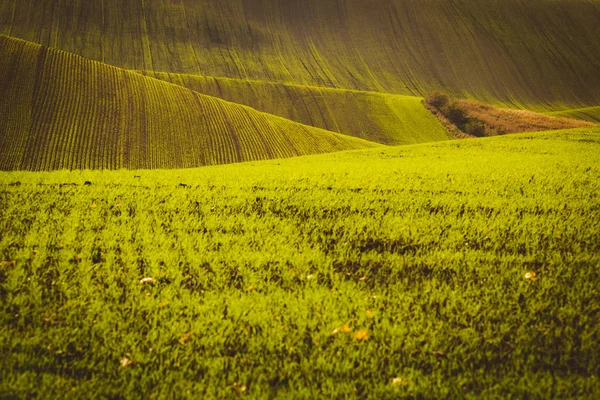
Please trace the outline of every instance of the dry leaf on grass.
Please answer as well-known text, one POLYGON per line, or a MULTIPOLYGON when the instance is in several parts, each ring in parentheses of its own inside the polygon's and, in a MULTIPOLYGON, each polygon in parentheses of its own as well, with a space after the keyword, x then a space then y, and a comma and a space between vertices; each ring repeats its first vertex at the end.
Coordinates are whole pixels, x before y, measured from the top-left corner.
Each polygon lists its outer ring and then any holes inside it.
POLYGON ((184 344, 191 340, 193 336, 191 333, 186 333, 182 335, 181 335, 179 340, 178 340, 180 344, 184 344))
POLYGON ((354 334, 354 338, 357 340, 365 340, 369 339, 370 335, 368 331, 363 329, 361 329, 354 334))
POLYGON ((120 360, 120 364, 122 368, 127 367, 132 365, 133 363, 134 362, 130 359, 126 357, 124 357, 120 360))
POLYGON ((539 279, 537 276, 536 272, 531 271, 526 273, 525 272, 524 278, 528 280, 535 281, 539 279))
POLYGON ((247 386, 239 383, 238 382, 234 382, 233 387, 235 391, 240 392, 244 392, 247 390, 247 386))
POLYGON ((409 385, 409 382, 407 378, 401 377, 397 377, 392 379, 392 386, 395 387, 405 387, 409 385))
POLYGON ((351 329, 348 324, 345 324, 335 329, 330 333, 333 335, 340 333, 350 333, 351 331, 351 329))

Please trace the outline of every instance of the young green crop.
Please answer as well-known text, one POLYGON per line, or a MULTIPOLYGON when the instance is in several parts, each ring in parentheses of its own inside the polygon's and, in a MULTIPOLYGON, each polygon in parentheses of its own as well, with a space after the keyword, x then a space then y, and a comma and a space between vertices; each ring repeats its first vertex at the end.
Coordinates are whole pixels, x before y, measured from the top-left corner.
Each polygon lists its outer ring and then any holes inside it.
POLYGON ((228 101, 249 106, 255 109, 308 125, 386 145, 398 145, 445 140, 449 139, 448 133, 442 125, 424 106, 420 97, 384 94, 380 93, 285 84, 281 83, 166 73, 141 71, 146 75, 188 88, 196 92, 218 97, 228 101))
POLYGON ((264 0, 260 1, 230 0, 177 1, 149 0, 47 0, 42 4, 18 0, 0 0, 0 33, 36 42, 127 69, 159 71, 242 79, 250 79, 423 96, 431 90, 444 89, 461 98, 472 97, 484 102, 547 110, 600 105, 600 40, 600 6, 597 0, 507 0, 497 2, 470 0, 393 0, 379 1, 353 0, 264 0))
POLYGON ((600 123, 600 106, 595 107, 590 107, 575 109, 570 109, 561 111, 551 112, 547 114, 549 115, 559 117, 577 118, 582 120, 589 121, 595 123, 600 123))
POLYGON ((5 36, 0 36, 0 107, 3 111, 0 115, 0 170, 17 170, 181 168, 265 159, 280 158, 342 150, 378 147, 375 143, 300 124, 246 107, 194 92, 188 89, 67 53, 5 36))
POLYGON ((0 397, 80 398, 85 397, 166 398, 501 398, 594 398, 600 396, 600 303, 598 267, 600 260, 600 129, 588 129, 379 149, 185 170, 14 172, 0 174, 0 397))

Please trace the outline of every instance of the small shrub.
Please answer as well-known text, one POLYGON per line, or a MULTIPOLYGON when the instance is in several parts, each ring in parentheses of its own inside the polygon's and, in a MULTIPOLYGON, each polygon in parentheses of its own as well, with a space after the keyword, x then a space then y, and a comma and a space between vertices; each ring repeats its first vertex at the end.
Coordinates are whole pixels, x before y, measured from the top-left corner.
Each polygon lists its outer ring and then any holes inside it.
POLYGON ((481 121, 473 119, 470 120, 470 121, 465 124, 464 129, 465 132, 470 134, 474 136, 481 137, 485 136, 486 130, 485 126, 481 121))
POLYGON ((463 127, 468 121, 466 110, 459 105, 458 103, 453 101, 447 105, 443 111, 442 111, 449 120, 459 128, 463 127))
POLYGON ((448 105, 450 101, 449 96, 445 93, 439 91, 435 91, 428 94, 425 98, 425 102, 438 109, 438 110, 442 110, 444 108, 448 105))
POLYGON ((482 137, 491 132, 486 124, 481 119, 470 116, 470 110, 465 106, 464 102, 451 99, 449 95, 439 91, 435 91, 430 93, 425 97, 424 102, 425 106, 437 116, 450 131, 460 132, 460 134, 467 134, 471 136, 482 137))

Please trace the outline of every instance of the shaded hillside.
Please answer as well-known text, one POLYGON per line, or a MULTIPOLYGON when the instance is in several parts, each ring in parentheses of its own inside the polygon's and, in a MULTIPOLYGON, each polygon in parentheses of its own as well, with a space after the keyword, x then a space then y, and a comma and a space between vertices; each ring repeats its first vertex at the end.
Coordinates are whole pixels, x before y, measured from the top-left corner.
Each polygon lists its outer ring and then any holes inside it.
POLYGON ((562 117, 575 118, 595 123, 600 123, 600 106, 595 107, 591 107, 567 110, 548 113, 548 115, 558 117, 562 117))
POLYGON ((40 1, 0 0, 0 32, 79 54, 85 57, 130 69, 189 73, 201 75, 285 82, 298 84, 421 95, 431 90, 443 88, 459 97, 472 97, 488 102, 500 102, 510 105, 555 108, 594 106, 600 104, 600 23, 600 2, 564 0, 505 0, 501 1, 445 0, 416 1, 412 0, 261 0, 102 0, 44 0, 40 1))
POLYGON ((420 97, 393 95, 379 93, 283 84, 279 83, 167 73, 142 72, 150 76, 186 87, 195 91, 224 99, 233 102, 247 105, 259 110, 305 124, 340 133, 384 144, 395 145, 445 140, 449 138, 447 131, 423 105, 420 97))
POLYGON ((20 40, 0 35, 0 154, 0 170, 106 169, 179 168, 284 157, 376 146, 372 143, 307 126, 208 96, 165 82, 20 40))

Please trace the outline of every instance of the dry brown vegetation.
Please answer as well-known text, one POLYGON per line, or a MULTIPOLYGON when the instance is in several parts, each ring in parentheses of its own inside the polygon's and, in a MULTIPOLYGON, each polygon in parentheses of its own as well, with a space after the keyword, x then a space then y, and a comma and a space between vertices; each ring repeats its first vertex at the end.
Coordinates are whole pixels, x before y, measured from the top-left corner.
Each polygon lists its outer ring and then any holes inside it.
POLYGON ((431 104, 425 101, 423 103, 426 109, 430 111, 454 137, 459 139, 470 138, 474 137, 473 135, 466 133, 462 131, 453 123, 437 108, 431 104))
POLYGON ((486 129, 486 137, 500 134, 539 131, 560 129, 564 129, 584 127, 593 125, 592 123, 585 121, 562 117, 554 117, 526 110, 516 110, 499 108, 476 102, 464 100, 460 100, 456 103, 466 111, 467 115, 482 122, 486 129))
POLYGON ((428 93, 423 102, 426 108, 436 116, 441 122, 455 137, 492 136, 510 133, 516 133, 563 129, 580 128, 594 125, 592 122, 563 117, 555 117, 526 110, 517 110, 500 108, 472 101, 452 99, 446 92, 435 91, 428 93))

